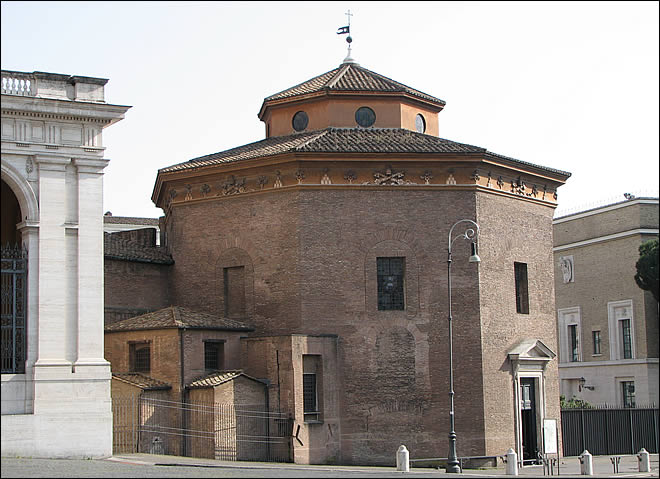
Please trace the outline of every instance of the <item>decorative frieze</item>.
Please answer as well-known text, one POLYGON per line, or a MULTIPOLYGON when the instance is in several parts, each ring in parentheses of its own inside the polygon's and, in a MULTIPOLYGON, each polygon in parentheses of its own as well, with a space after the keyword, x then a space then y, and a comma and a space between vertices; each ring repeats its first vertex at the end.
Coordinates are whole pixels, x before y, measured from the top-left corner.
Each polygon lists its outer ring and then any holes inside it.
POLYGON ((328 174, 329 173, 329 169, 328 168, 324 168, 323 171, 323 175, 321 179, 321 184, 324 185, 329 185, 331 184, 331 180, 328 174))
MULTIPOLYGON (((486 172, 475 169, 470 172, 451 167, 446 170, 446 177, 438 182, 431 182, 435 178, 431 169, 417 170, 416 174, 422 182, 418 183, 406 179, 406 171, 398 169, 389 164, 382 170, 372 171, 373 181, 358 181, 360 174, 352 169, 346 170, 343 176, 344 182, 333 183, 330 168, 325 167, 315 170, 320 177, 319 182, 304 182, 308 175, 302 167, 284 173, 277 169, 271 188, 282 188, 285 183, 285 178, 289 178, 288 187, 301 185, 312 186, 316 185, 357 186, 430 186, 441 187, 445 185, 453 185, 466 186, 470 184, 488 188, 497 188, 505 191, 506 186, 510 187, 510 193, 531 198, 545 200, 548 193, 547 185, 528 184, 521 174, 511 179, 498 175, 496 182, 492 171, 486 172)), ((230 175, 213 187, 206 183, 180 185, 179 190, 183 190, 184 194, 176 201, 189 201, 209 197, 213 188, 215 188, 215 197, 230 196, 267 190, 270 183, 269 177, 265 175, 238 178, 234 175, 230 175)), ((168 206, 177 196, 177 190, 173 189, 169 191, 168 206)), ((556 192, 552 193, 556 200, 556 192)))
POLYGON ((281 188, 282 186, 281 173, 278 169, 276 172, 276 176, 273 187, 276 188, 281 188))
POLYGON ((233 195, 243 193, 246 191, 246 178, 236 179, 234 175, 231 175, 227 181, 222 184, 222 196, 233 195))
POLYGON ((426 170, 420 177, 424 182, 424 184, 428 185, 430 184, 430 180, 433 178, 432 173, 430 170, 426 170))
POLYGON ((405 172, 403 171, 396 172, 392 169, 391 165, 388 165, 384 172, 374 172, 373 175, 374 180, 373 183, 367 182, 363 183, 364 185, 368 185, 372 184, 380 186, 402 185, 409 184, 416 184, 406 180, 404 180, 405 172))

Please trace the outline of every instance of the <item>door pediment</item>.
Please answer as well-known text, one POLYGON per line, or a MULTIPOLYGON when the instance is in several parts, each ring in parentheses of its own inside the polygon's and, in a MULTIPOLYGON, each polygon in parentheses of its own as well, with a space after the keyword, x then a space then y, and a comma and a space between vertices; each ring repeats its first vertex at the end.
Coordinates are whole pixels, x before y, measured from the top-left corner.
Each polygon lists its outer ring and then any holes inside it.
POLYGON ((540 340, 536 339, 524 339, 511 349, 508 353, 508 358, 512 361, 531 361, 546 362, 552 360, 557 355, 540 340))

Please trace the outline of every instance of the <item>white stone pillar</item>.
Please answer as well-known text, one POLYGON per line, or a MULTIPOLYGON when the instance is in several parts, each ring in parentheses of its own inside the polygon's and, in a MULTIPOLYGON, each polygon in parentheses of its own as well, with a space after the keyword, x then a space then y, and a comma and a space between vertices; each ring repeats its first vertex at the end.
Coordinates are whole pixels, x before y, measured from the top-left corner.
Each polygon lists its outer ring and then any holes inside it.
POLYGON ((17 228, 20 232, 23 246, 27 251, 27 292, 26 305, 27 309, 26 316, 26 340, 25 345, 26 349, 25 378, 24 413, 29 414, 33 413, 34 407, 34 386, 32 382, 34 365, 38 357, 39 291, 39 230, 37 222, 27 220, 20 223, 17 228))
POLYGON ((78 246, 77 250, 78 274, 77 357, 74 364, 76 373, 81 373, 83 368, 100 366, 109 370, 109 364, 104 358, 104 255, 103 232, 103 170, 110 161, 102 159, 74 159, 73 162, 77 169, 78 179, 78 246))
POLYGON ((593 455, 586 450, 579 456, 580 463, 581 475, 593 475, 593 455))
POLYGON ((38 267, 39 294, 38 307, 38 347, 36 367, 53 368, 53 372, 60 370, 71 372, 71 362, 66 357, 67 335, 73 333, 67 329, 65 305, 66 301, 65 288, 67 277, 65 225, 66 217, 66 187, 65 176, 66 166, 71 160, 67 158, 36 155, 35 159, 39 169, 39 205, 40 209, 38 245, 39 256, 38 267))
POLYGON ((405 446, 406 445, 401 445, 398 450, 396 455, 397 471, 409 472, 409 452, 405 446))
POLYGON ((643 448, 639 451, 638 456, 638 468, 639 472, 650 472, 650 456, 648 452, 643 448))
POLYGON ((518 470, 518 461, 517 454, 513 448, 510 448, 506 454, 506 475, 512 475, 517 476, 519 471, 518 470))

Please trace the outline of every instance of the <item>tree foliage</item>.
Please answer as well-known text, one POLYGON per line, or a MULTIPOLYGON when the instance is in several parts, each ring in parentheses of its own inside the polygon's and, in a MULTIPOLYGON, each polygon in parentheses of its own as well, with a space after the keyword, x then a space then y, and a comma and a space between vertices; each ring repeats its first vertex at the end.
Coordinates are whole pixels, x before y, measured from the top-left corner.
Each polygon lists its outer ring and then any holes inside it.
POLYGON ((579 399, 574 396, 569 400, 566 400, 565 395, 560 395, 560 409, 592 409, 593 407, 591 404, 581 399, 579 399))
POLYGON ((638 286, 642 289, 652 293, 656 301, 660 301, 659 296, 660 281, 659 272, 659 242, 657 238, 643 243, 639 248, 639 258, 636 264, 637 271, 634 278, 638 286))

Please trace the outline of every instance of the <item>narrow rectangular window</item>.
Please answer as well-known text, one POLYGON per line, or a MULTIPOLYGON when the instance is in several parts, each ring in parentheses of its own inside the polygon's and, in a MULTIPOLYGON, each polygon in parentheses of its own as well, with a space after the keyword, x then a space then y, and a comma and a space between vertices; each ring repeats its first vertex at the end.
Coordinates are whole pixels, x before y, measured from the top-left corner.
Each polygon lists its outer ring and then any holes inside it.
POLYGON ((401 257, 383 257, 377 259, 377 274, 378 296, 378 310, 405 310, 404 288, 405 274, 405 258, 401 257))
POLYGON ((593 355, 597 355, 601 354, 601 342, 600 331, 592 331, 593 345, 593 355))
POLYGON ((632 359, 632 343, 630 319, 624 319, 620 321, 621 329, 622 340, 623 352, 623 359, 632 359))
POLYGON ((622 387, 623 405, 624 408, 635 408, 635 390, 634 381, 624 381, 620 383, 622 387))
POLYGON ((305 416, 309 416, 311 414, 316 415, 318 414, 317 399, 317 388, 316 373, 303 373, 303 398, 304 412, 305 416))
POLYGON ((142 342, 138 343, 129 343, 129 367, 131 372, 136 372, 150 374, 150 344, 147 342, 142 342))
POLYGON ((522 263, 514 262, 515 283, 516 305, 516 312, 522 314, 529 314, 528 282, 527 263, 522 263))
POLYGON ((243 265, 236 267, 232 267, 224 268, 223 272, 224 278, 224 297, 225 315, 228 317, 234 317, 241 318, 245 316, 245 269, 243 265))
POLYGON ((204 341, 204 356, 205 370, 208 372, 224 370, 224 346, 223 342, 219 341, 207 340, 209 341, 204 341))
POLYGON ((304 421, 308 423, 317 423, 322 421, 323 403, 323 388, 322 357, 319 355, 310 355, 304 354, 302 358, 303 373, 302 377, 303 383, 303 403, 304 421))
POLYGON ((570 350, 570 361, 575 362, 579 361, 578 336, 577 325, 568 325, 569 332, 570 350))

